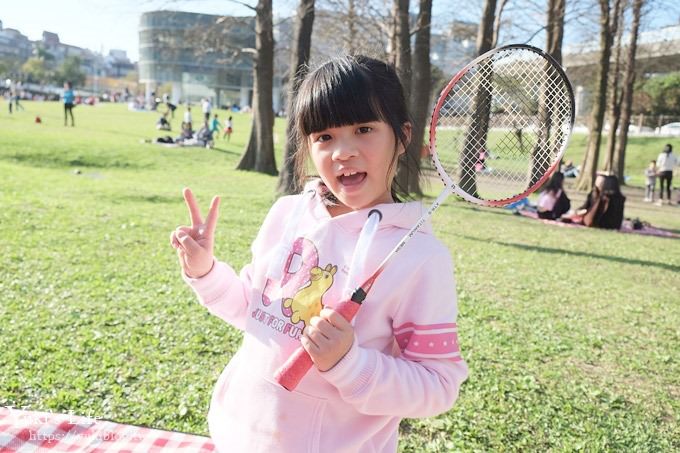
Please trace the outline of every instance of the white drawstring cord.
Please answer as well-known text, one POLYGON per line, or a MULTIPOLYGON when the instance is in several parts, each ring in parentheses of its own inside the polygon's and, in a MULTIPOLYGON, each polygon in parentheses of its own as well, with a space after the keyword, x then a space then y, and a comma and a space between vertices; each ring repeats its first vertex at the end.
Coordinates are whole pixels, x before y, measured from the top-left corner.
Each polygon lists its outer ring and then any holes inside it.
POLYGON ((343 291, 343 298, 348 298, 361 282, 357 282, 357 276, 362 275, 364 271, 366 259, 371 244, 377 231, 379 224, 382 219, 382 214, 376 208, 369 212, 368 217, 362 228, 356 245, 354 249, 348 276, 343 291))

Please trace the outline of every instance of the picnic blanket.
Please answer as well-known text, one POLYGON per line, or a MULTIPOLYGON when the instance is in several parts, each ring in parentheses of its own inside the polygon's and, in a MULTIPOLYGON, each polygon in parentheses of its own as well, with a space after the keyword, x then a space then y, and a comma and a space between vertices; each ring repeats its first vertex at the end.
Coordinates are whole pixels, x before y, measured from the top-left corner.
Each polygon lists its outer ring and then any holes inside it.
POLYGON ((132 453, 166 452, 207 453, 217 451, 209 438, 185 433, 159 430, 140 426, 121 424, 96 418, 57 413, 28 411, 5 407, 0 407, 0 453, 66 452, 101 453, 105 452, 132 453))
MULTIPOLYGON (((642 229, 634 229, 630 220, 626 219, 619 230, 613 230, 622 233, 636 234, 660 237, 675 238, 680 238, 680 234, 675 233, 671 231, 647 225, 643 225, 642 229)), ((522 216, 542 221, 543 223, 562 227, 577 228, 586 228, 583 224, 563 222, 558 220, 539 219, 536 212, 528 210, 515 211, 522 216)))

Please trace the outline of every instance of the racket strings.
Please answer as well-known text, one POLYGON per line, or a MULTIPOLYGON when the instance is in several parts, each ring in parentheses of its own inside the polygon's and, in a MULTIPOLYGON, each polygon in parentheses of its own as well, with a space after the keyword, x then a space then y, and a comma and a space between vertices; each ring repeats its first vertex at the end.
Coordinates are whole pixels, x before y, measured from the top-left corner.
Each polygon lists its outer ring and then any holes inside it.
POLYGON ((563 75, 542 56, 529 49, 515 48, 495 53, 474 65, 452 86, 441 104, 436 125, 436 150, 432 150, 435 168, 438 161, 446 175, 461 189, 475 198, 497 201, 506 200, 526 191, 555 163, 570 133, 571 113, 571 94, 563 75))

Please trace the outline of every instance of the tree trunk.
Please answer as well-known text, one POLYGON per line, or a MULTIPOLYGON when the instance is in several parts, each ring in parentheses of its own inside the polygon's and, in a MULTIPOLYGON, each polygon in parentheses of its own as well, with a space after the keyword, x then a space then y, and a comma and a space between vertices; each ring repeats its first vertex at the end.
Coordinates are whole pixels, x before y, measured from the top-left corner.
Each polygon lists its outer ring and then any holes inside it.
POLYGON ((630 39, 625 60, 627 63, 623 78, 621 115, 621 125, 617 143, 612 162, 612 167, 619 180, 624 183, 625 154, 627 143, 629 125, 631 116, 635 77, 635 63, 638 35, 640 22, 641 10, 644 0, 634 0, 633 6, 630 39))
MULTIPOLYGON (((410 97, 410 110, 413 120, 411 141, 406 151, 406 158, 419 168, 430 104, 431 71, 430 52, 431 20, 432 0, 420 0, 414 51, 412 65, 412 87, 410 97)), ((403 170, 398 181, 409 192, 422 197, 422 191, 420 187, 418 177, 419 171, 414 171, 404 176, 403 170)))
MULTIPOLYGON (((476 114, 475 119, 467 132, 460 161, 459 182, 459 187, 470 195, 477 196, 476 175, 475 165, 478 159, 479 153, 487 149, 488 124, 491 107, 490 103, 491 95, 485 82, 484 77, 492 78, 492 74, 483 67, 479 69, 484 75, 480 77, 479 87, 473 102, 473 110, 476 114)), ((482 18, 478 31, 476 44, 478 56, 483 54, 492 49, 494 36, 494 23, 497 0, 485 0, 482 18)))
POLYGON ((562 45, 564 33, 565 0, 550 0, 548 7, 547 36, 546 50, 558 63, 562 64, 562 45))
MULTIPOLYGON (((545 158, 544 150, 552 146, 551 155, 557 156, 559 143, 548 143, 552 135, 552 122, 555 105, 554 96, 548 89, 543 89, 539 97, 539 114, 541 125, 534 149, 532 151, 532 161, 528 186, 532 187, 549 171, 550 160, 545 158)), ((547 36, 546 47, 547 51, 557 62, 561 64, 561 50, 563 38, 565 4, 565 0, 550 0, 547 12, 547 36)), ((551 65, 546 62, 544 72, 548 78, 555 78, 557 75, 551 65)), ((548 80, 547 87, 557 85, 557 80, 548 80)))
POLYGON ((290 61, 289 90, 287 102, 287 109, 288 117, 286 133, 286 141, 283 167, 279 176, 278 189, 279 194, 291 194, 299 192, 302 188, 304 181, 297 181, 293 156, 297 150, 297 142, 294 130, 294 123, 291 113, 299 87, 307 73, 311 49, 311 43, 315 10, 315 0, 300 0, 297 11, 296 20, 296 28, 294 34, 294 41, 290 61))
POLYGON ((274 152, 273 137, 273 130, 274 118, 272 97, 273 79, 273 57, 274 47, 272 9, 272 0, 259 0, 256 9, 256 53, 254 65, 253 130, 249 141, 237 169, 250 170, 273 175, 277 174, 274 152))
POLYGON ((610 34, 610 13, 609 0, 599 0, 600 12, 600 55, 598 67, 598 85, 594 97, 595 101, 591 113, 588 143, 582 166, 582 170, 577 181, 577 190, 590 190, 595 180, 599 158, 600 147, 607 93, 607 83, 609 70, 612 38, 610 34))
MULTIPOLYGON (((411 95, 411 57, 410 34, 409 12, 410 0, 393 0, 394 31, 393 31, 395 47, 393 50, 393 59, 395 68, 404 90, 404 96, 408 103, 411 95)), ((409 192, 409 175, 405 167, 399 167, 395 179, 396 184, 406 192, 409 192)))
MULTIPOLYGON (((609 129, 607 137, 607 149, 604 169, 609 172, 613 172, 613 164, 617 130, 619 126, 621 111, 621 95, 619 87, 621 60, 622 35, 624 23, 624 10, 621 0, 615 2, 611 23, 611 28, 610 32, 614 39, 615 53, 614 66, 612 70, 610 80, 611 80, 609 110, 609 129)), ((620 183, 625 183, 618 174, 620 183)))
POLYGON ((347 52, 351 55, 355 54, 358 46, 356 44, 357 35, 356 28, 357 17, 356 13, 355 0, 348 0, 347 21, 347 38, 349 41, 347 52))
POLYGON ((396 42, 395 57, 395 67, 403 87, 406 98, 408 99, 410 94, 411 80, 411 54, 410 35, 409 10, 410 0, 394 0, 395 4, 395 12, 396 16, 395 27, 396 42))
POLYGON ((495 15, 497 0, 485 0, 485 2, 482 17, 482 21, 479 26, 476 44, 477 50, 477 55, 481 55, 489 50, 493 47, 495 15))
POLYGON ((496 47, 498 44, 500 33, 500 29, 502 25, 502 14, 506 5, 509 0, 500 0, 500 4, 498 6, 495 16, 493 28, 493 34, 492 43, 491 47, 496 47))

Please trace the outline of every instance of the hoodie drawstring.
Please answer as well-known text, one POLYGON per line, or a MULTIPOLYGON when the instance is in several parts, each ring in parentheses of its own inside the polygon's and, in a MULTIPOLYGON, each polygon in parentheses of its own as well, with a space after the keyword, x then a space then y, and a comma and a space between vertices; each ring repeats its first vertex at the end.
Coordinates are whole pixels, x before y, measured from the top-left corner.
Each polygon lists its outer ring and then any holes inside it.
POLYGON ((343 298, 347 298, 351 296, 352 292, 358 287, 360 283, 356 278, 364 273, 366 260, 371 244, 378 229, 379 224, 382 219, 382 215, 379 210, 374 209, 369 212, 368 217, 363 226, 356 245, 354 249, 348 276, 343 291, 343 298))

